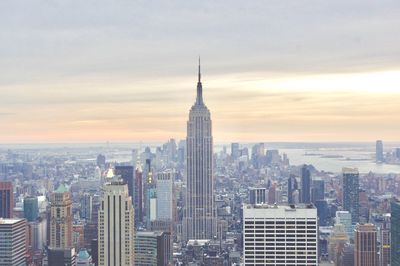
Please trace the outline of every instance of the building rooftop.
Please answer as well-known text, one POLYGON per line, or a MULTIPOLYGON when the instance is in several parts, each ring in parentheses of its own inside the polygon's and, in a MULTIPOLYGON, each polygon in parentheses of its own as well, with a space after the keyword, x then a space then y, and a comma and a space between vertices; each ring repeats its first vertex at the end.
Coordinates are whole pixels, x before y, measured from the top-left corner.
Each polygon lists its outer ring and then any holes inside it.
POLYGON ((58 188, 56 189, 55 193, 62 193, 69 192, 65 185, 64 184, 60 184, 58 188))
POLYGON ((25 219, 12 219, 0 218, 0 225, 4 224, 9 225, 11 225, 21 221, 25 219))

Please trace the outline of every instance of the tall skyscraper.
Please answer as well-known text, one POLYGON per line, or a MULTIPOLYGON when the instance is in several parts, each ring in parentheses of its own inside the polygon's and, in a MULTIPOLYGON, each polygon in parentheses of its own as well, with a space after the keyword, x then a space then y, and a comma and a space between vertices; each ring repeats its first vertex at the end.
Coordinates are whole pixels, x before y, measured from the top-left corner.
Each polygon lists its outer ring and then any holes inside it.
POLYGON ((266 199, 266 188, 249 188, 249 203, 252 204, 264 204, 267 202, 266 199))
POLYGON ((25 260, 26 250, 26 221, 23 219, 6 219, 0 218, 0 265, 5 266, 25 266, 26 264, 25 260))
POLYGON ((212 239, 216 234, 215 214, 213 192, 214 187, 213 180, 213 148, 212 125, 210 112, 203 101, 200 66, 199 62, 199 68, 197 88, 197 95, 195 104, 191 108, 187 125, 187 174, 186 203, 184 215, 184 236, 185 240, 194 239, 212 239))
POLYGON ((265 205, 243 205, 243 234, 244 241, 243 243, 244 265, 318 265, 318 249, 317 245, 318 237, 317 210, 311 207, 301 206, 297 207, 293 206, 265 205))
POLYGON ((165 171, 167 172, 158 173, 156 177, 157 177, 157 185, 156 189, 157 197, 157 220, 166 220, 173 221, 173 213, 174 205, 173 207, 174 200, 173 185, 174 179, 172 171, 165 171))
POLYGON ((350 212, 352 217, 352 223, 354 224, 359 221, 359 174, 358 169, 354 168, 343 168, 343 209, 350 212))
POLYGON ((135 190, 134 197, 135 221, 135 227, 139 222, 143 222, 143 188, 142 169, 139 161, 136 166, 135 173, 135 190))
POLYGON ((380 163, 384 162, 383 148, 383 144, 382 140, 377 140, 376 143, 376 162, 380 163))
POLYGON ((91 194, 87 192, 85 192, 81 197, 80 202, 81 206, 80 207, 80 214, 81 218, 86 220, 87 221, 91 221, 92 219, 93 202, 93 198, 91 194))
POLYGON ((298 183, 295 177, 296 176, 291 175, 288 180, 288 186, 287 184, 288 190, 288 204, 294 204, 295 202, 293 197, 293 193, 297 190, 298 190, 298 183))
POLYGON ((234 160, 238 159, 240 155, 239 148, 239 143, 231 143, 231 156, 233 160, 234 158, 234 160))
POLYGON ((301 178, 301 195, 300 197, 301 203, 305 203, 306 204, 311 203, 311 174, 309 169, 307 165, 303 165, 302 170, 301 168, 302 173, 301 178))
POLYGON ((13 187, 12 182, 8 181, 0 181, 0 218, 12 218, 13 216, 13 187))
POLYGON ((377 240, 377 230, 374 224, 357 224, 355 231, 355 236, 354 240, 355 246, 354 256, 355 266, 378 266, 377 240))
POLYGON ((131 198, 129 194, 127 185, 122 180, 117 177, 113 177, 109 176, 108 182, 105 184, 101 204, 99 211, 98 224, 98 266, 130 266, 134 265, 134 211, 131 198))
POLYGON ((312 181, 311 196, 311 200, 314 204, 319 200, 324 200, 325 188, 325 184, 324 180, 320 179, 315 179, 313 180, 312 181))
POLYGON ((144 173, 144 189, 143 187, 144 193, 144 209, 145 222, 149 227, 150 222, 156 220, 156 213, 157 209, 156 205, 157 199, 156 189, 156 185, 155 181, 151 167, 151 161, 150 159, 146 159, 146 165, 144 173))
POLYGON ((68 248, 72 247, 72 201, 68 190, 62 183, 52 195, 51 200, 50 241, 50 248, 68 248))
POLYGON ((29 196, 24 198, 24 216, 27 220, 29 222, 33 222, 37 220, 39 212, 38 205, 38 198, 36 197, 31 197, 29 196))
POLYGON ((393 200, 391 203, 391 217, 390 221, 391 245, 391 266, 400 266, 400 201, 398 200, 393 200))
POLYGON ((128 188, 129 195, 132 199, 132 204, 134 204, 134 199, 135 195, 134 194, 135 189, 134 170, 133 166, 115 166, 115 175, 120 176, 121 176, 122 180, 127 184, 128 188))

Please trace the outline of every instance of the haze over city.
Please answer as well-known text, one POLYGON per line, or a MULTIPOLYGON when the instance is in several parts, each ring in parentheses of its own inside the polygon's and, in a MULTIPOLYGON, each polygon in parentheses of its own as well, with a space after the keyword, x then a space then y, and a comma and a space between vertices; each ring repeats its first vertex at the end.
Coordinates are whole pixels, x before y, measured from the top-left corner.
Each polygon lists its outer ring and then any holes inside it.
POLYGON ((396 1, 282 1, 276 2, 252 1, 244 5, 242 1, 214 2, 180 1, 176 2, 98 1, 34 1, 1 1, 0 6, 0 121, 1 125, 0 138, 3 143, 162 141, 169 138, 183 138, 186 133, 187 113, 192 103, 197 71, 197 56, 201 56, 205 100, 212 113, 215 142, 230 141, 373 141, 378 138, 397 142, 400 129, 400 54, 398 48, 400 44, 400 3, 396 1))

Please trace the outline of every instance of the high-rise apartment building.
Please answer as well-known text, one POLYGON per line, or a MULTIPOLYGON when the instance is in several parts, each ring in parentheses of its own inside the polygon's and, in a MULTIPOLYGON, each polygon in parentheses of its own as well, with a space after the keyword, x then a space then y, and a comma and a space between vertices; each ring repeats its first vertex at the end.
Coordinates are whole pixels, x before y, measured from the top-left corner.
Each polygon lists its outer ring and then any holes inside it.
POLYGON ((117 177, 113 177, 108 180, 103 189, 104 189, 98 217, 98 266, 130 266, 134 265, 134 211, 131 198, 129 194, 127 185, 122 180, 117 177))
POLYGON ((380 163, 384 162, 383 148, 383 144, 382 140, 377 140, 376 143, 376 162, 380 163))
POLYGON ((400 266, 400 201, 394 199, 391 203, 391 215, 390 224, 391 244, 391 266, 400 266))
POLYGON ((197 88, 197 95, 195 104, 191 108, 187 125, 187 137, 186 141, 187 147, 187 174, 186 203, 183 220, 184 240, 195 239, 212 239, 216 234, 216 225, 214 204, 213 191, 214 187, 213 180, 213 148, 212 125, 210 111, 203 102, 201 76, 199 63, 199 68, 197 88))
POLYGON ((72 247, 72 201, 68 190, 62 183, 57 189, 51 196, 51 202, 50 225, 50 248, 68 248, 72 247))
POLYGON ((171 261, 172 257, 171 234, 167 232, 137 231, 135 238, 135 265, 168 265, 171 261))
POLYGON ((12 182, 8 181, 0 181, 0 218, 12 218, 13 216, 13 187, 12 182))
POLYGON ((38 198, 36 197, 31 197, 29 196, 24 198, 24 204, 23 202, 24 210, 24 216, 28 222, 33 222, 37 220, 39 213, 38 202, 38 198))
POLYGON ((156 175, 157 181, 156 191, 157 195, 157 210, 156 214, 157 216, 157 220, 166 220, 173 221, 174 199, 173 185, 174 181, 174 173, 171 171, 167 171, 165 172, 159 173, 156 175))
POLYGON ((266 202, 266 188, 249 188, 249 203, 252 204, 265 204, 266 202))
POLYGON ((308 166, 304 164, 301 170, 302 175, 301 176, 301 191, 300 202, 302 203, 309 204, 311 201, 311 174, 308 166))
POLYGON ((0 265, 5 266, 25 266, 26 264, 25 260, 26 250, 26 223, 25 219, 8 219, 0 218, 0 265))
POLYGON ((243 220, 244 244, 243 249, 245 265, 283 265, 318 265, 318 249, 317 245, 318 237, 317 210, 310 205, 299 206, 259 205, 243 205, 243 220))
POLYGON ((343 209, 350 212, 352 219, 353 225, 359 221, 359 174, 358 169, 354 168, 343 168, 343 209))
POLYGON ((354 244, 355 242, 354 258, 355 266, 378 266, 377 238, 377 230, 374 224, 357 224, 355 231, 354 244))

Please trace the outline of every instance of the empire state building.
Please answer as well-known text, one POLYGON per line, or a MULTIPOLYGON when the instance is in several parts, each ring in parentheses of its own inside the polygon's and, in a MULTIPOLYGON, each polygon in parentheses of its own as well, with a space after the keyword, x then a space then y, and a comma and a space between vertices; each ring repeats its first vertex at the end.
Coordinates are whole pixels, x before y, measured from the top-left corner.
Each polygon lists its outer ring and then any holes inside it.
POLYGON ((186 141, 187 149, 187 178, 186 201, 183 224, 183 236, 185 240, 194 239, 212 239, 216 234, 216 230, 213 191, 213 149, 212 126, 210 112, 203 101, 200 65, 200 60, 199 65, 196 102, 191 108, 189 115, 189 119, 187 123, 187 137, 186 141))

